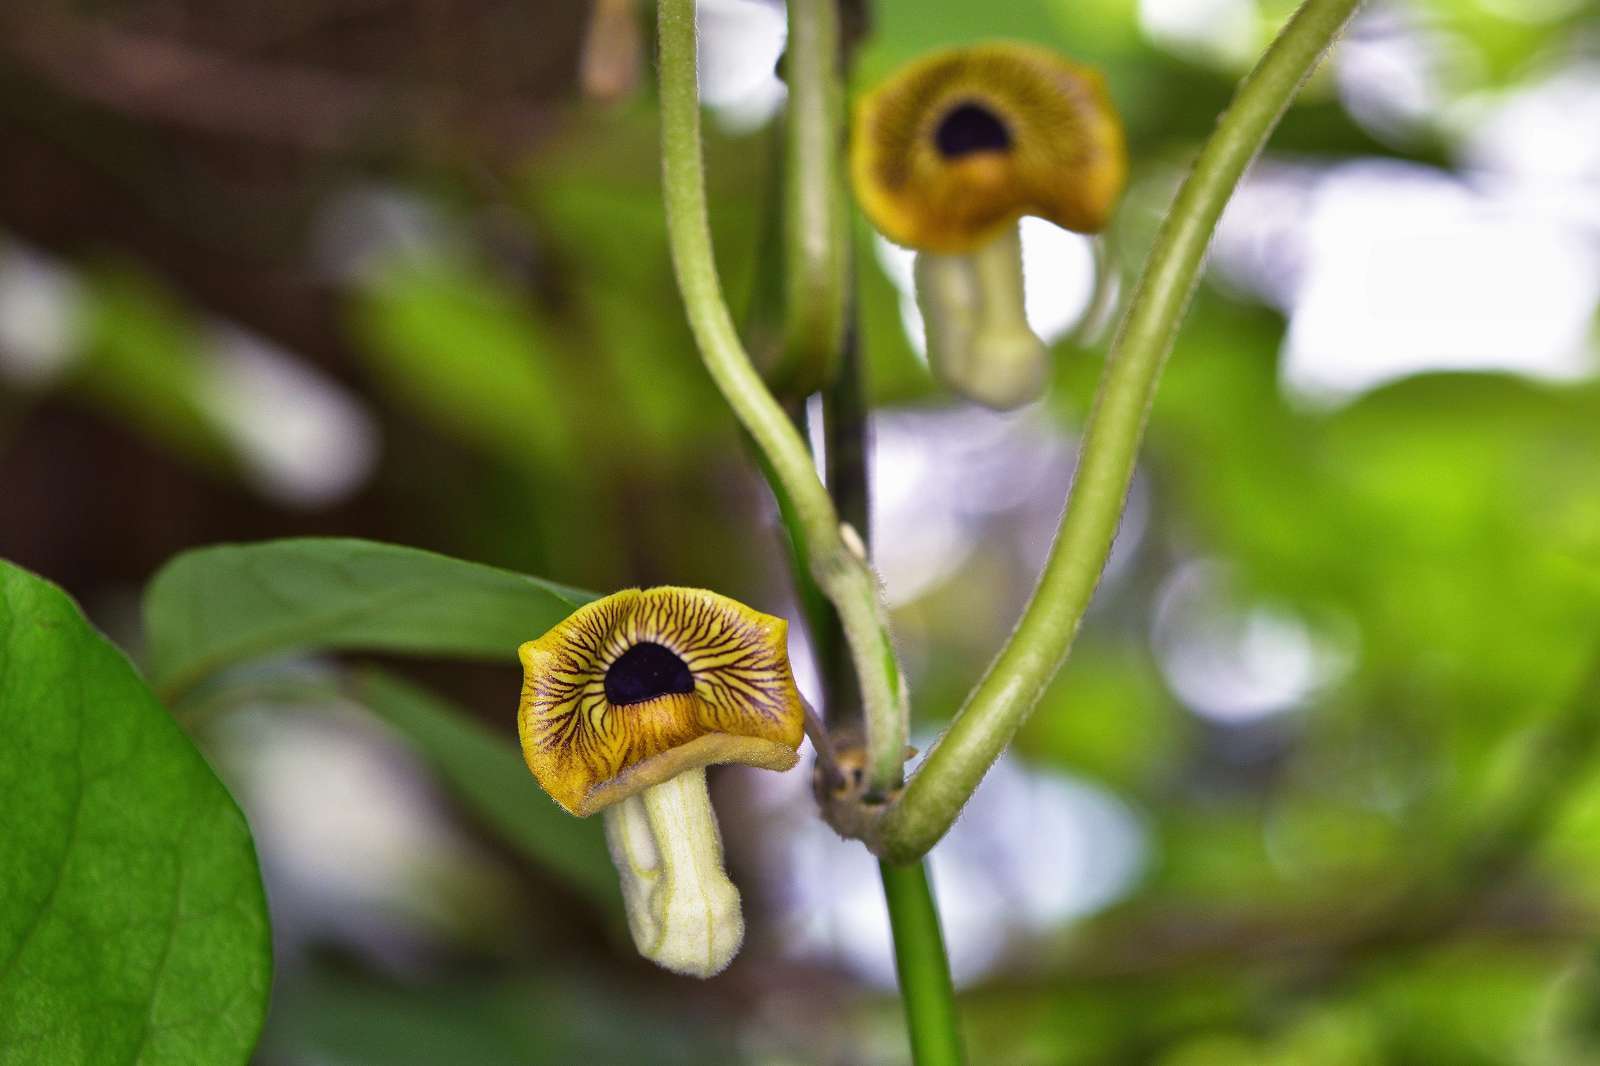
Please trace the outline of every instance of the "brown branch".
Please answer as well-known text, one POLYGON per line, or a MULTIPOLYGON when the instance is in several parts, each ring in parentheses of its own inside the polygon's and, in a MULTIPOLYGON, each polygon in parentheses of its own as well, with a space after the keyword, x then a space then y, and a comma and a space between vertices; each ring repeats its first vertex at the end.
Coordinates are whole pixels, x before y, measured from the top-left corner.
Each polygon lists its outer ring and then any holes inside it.
POLYGON ((324 152, 350 149, 396 129, 420 128, 448 135, 462 129, 474 132, 489 146, 521 150, 550 128, 548 113, 527 101, 504 97, 492 100, 445 88, 406 86, 308 67, 265 63, 198 48, 163 37, 121 31, 93 21, 58 17, 0 26, 0 51, 21 69, 77 99, 90 101, 127 117, 208 133, 247 137, 307 151, 324 152))

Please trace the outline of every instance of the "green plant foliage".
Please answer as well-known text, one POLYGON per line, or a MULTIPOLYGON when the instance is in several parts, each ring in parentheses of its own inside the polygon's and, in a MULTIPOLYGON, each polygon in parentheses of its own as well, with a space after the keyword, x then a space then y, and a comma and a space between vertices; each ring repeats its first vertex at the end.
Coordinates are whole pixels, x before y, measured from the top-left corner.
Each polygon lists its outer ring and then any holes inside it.
POLYGON ((1140 791, 1172 764, 1189 727, 1165 691, 1149 658, 1110 640, 1084 647, 1071 659, 1046 694, 1038 712, 1025 725, 1018 738, 1019 750, 1115 785, 1140 791))
POLYGON ((231 463, 232 450, 206 403, 207 373, 203 337, 188 308, 158 279, 128 265, 101 268, 89 275, 83 359, 73 379, 77 387, 95 403, 116 414, 151 439, 212 468, 222 468, 231 463))
POLYGON ((382 273, 355 306, 354 325, 372 366, 383 382, 400 400, 460 436, 523 462, 558 463, 570 456, 571 441, 562 418, 557 366, 550 357, 553 340, 522 297, 487 270, 445 260, 392 268, 382 273))
MULTIPOLYGON (((725 447, 734 425, 701 367, 672 276, 657 175, 659 131, 652 113, 614 117, 605 124, 579 123, 529 161, 521 190, 531 227, 550 245, 550 255, 560 263, 572 360, 588 377, 588 387, 605 390, 611 419, 630 428, 628 434, 596 434, 585 443, 624 455, 628 464, 657 463, 707 447, 725 447)), ((761 230, 760 207, 748 194, 771 183, 765 171, 777 165, 761 137, 708 146, 727 210, 713 222, 724 276, 739 307, 748 276, 763 265, 754 236, 761 230)))
POLYGON ((1591 946, 1551 985, 1539 1016, 1537 1026, 1537 1053, 1531 1059, 1540 1066, 1579 1066, 1600 1057, 1600 961, 1591 946))
POLYGON ((117 649, 91 628, 63 591, 18 569, 0 562, 0 765, 7 825, 0 837, 0 1062, 8 1066, 110 1066, 123 1063, 223 1065, 245 1063, 263 1020, 272 970, 265 902, 248 828, 230 796, 117 649))
POLYGON ((1390 965, 1379 965, 1360 986, 1361 996, 1386 1033, 1387 1063, 1449 1063, 1454 1066, 1501 1066, 1508 1063, 1536 1062, 1535 1047, 1540 1025, 1552 1005, 1550 992, 1564 965, 1537 952, 1486 944, 1459 943, 1440 947, 1390 965))
POLYGON ((1431 730, 1436 716, 1448 716, 1446 738, 1459 765, 1481 768, 1506 729, 1561 702, 1596 643, 1595 531, 1593 454, 1600 441, 1594 389, 1553 389, 1493 375, 1426 375, 1395 383, 1331 413, 1294 410, 1280 398, 1271 361, 1250 348, 1249 338, 1277 328, 1268 318, 1200 306, 1157 406, 1151 454, 1181 501, 1202 550, 1239 563, 1256 596, 1290 605, 1315 625, 1325 620, 1360 632, 1359 674, 1350 680, 1371 704, 1389 703, 1418 730, 1431 730))
POLYGON ((556 806, 539 787, 509 738, 515 733, 509 728, 498 738, 471 721, 465 713, 419 687, 375 669, 359 672, 354 683, 357 699, 380 716, 417 747, 473 814, 545 869, 550 870, 620 915, 617 876, 607 853, 599 820, 576 820, 556 806))
POLYGON ((616 990, 550 972, 507 980, 391 985, 336 972, 315 972, 274 1006, 276 1043, 314 1053, 317 1060, 356 1066, 438 1066, 441 1062, 481 1066, 566 1066, 573 1063, 649 1063, 655 1066, 691 1066, 748 1061, 728 1039, 710 1035, 671 1003, 656 1005, 627 1004, 625 1017, 620 1016, 616 990))
POLYGON ((886 273, 876 253, 874 237, 864 221, 858 220, 856 228, 854 266, 857 284, 859 344, 868 357, 864 364, 867 397, 872 405, 883 405, 928 400, 937 393, 927 362, 912 349, 902 315, 901 297, 886 273))
POLYGON ((150 652, 150 674, 158 691, 178 695, 221 669, 273 654, 317 650, 369 650, 512 661, 517 645, 538 635, 592 597, 588 593, 518 574, 410 548, 343 538, 339 539, 295 539, 201 549, 176 556, 150 583, 144 605, 150 652))

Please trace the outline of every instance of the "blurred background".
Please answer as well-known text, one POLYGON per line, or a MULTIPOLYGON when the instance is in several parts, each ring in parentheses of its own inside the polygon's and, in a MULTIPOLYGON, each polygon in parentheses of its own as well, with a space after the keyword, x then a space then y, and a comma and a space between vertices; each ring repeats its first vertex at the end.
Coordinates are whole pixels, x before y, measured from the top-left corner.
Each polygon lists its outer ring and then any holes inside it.
MULTIPOLYGON (((1600 388, 1594 380, 1600 268, 1600 9, 1591 0, 1372 0, 1292 111, 1230 208, 1169 369, 1111 567, 1069 666, 932 861, 974 1064, 1151 1063, 1160 1066, 1595 1063, 1600 1053, 1600 388)), ((64 585, 111 635, 137 653, 139 589, 174 551, 213 542, 332 532, 415 545, 600 591, 653 582, 704 585, 798 619, 772 502, 692 349, 670 275, 659 199, 648 2, 458 0, 7 0, 0 26, 0 554, 64 585)), ((259 1062, 279 1066, 620 1062, 905 1063, 907 1054, 875 866, 816 819, 805 772, 718 771, 712 781, 751 936, 728 976, 700 985, 654 970, 628 945, 614 884, 573 876, 552 842, 499 835, 420 744, 340 687, 311 683, 247 685, 184 719, 251 817, 277 937, 278 983, 259 1062)), ((1285 0, 846 0, 858 88, 931 47, 1000 36, 1040 41, 1102 67, 1129 129, 1134 180, 1103 244, 1025 224, 1030 317, 1055 345, 1059 380, 1044 405, 1001 416, 953 402, 926 375, 906 255, 857 228, 861 337, 873 404, 872 525, 925 749, 1010 628, 1048 547, 1111 324, 1178 180, 1240 77, 1293 6, 1285 0)), ((724 279, 741 314, 774 254, 784 9, 768 0, 701 0, 712 210, 724 279)), ((512 743, 518 669, 389 662, 498 747, 512 743)), ((340 663, 275 664, 271 678, 334 678, 340 663)), ((814 695, 817 672, 797 624, 796 671, 814 695)))

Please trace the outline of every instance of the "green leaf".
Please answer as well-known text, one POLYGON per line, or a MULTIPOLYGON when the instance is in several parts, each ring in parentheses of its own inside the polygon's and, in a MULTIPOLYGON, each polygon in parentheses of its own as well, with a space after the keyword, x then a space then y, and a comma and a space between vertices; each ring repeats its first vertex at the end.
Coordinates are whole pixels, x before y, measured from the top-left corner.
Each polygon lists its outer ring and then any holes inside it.
POLYGON ((180 554, 156 575, 145 594, 145 618, 150 648, 150 673, 157 690, 172 698, 214 673, 249 659, 293 651, 356 649, 511 661, 519 643, 534 638, 593 597, 588 593, 507 571, 410 548, 352 539, 290 539, 246 545, 210 547, 180 554))
POLYGON ((140 1063, 215 1066, 245 1062, 262 1025, 271 977, 271 953, 264 897, 247 824, 226 790, 118 650, 91 628, 64 592, 18 569, 0 562, 0 790, 7 814, 0 826, 0 1065, 15 1066, 140 1063))
POLYGON ((185 305, 156 278, 132 266, 115 265, 86 273, 89 295, 84 357, 72 378, 76 386, 98 404, 148 438, 215 470, 226 470, 234 463, 233 449, 207 405, 208 366, 203 337, 185 305))
POLYGON ((614 911, 620 901, 618 883, 598 820, 580 820, 564 812, 541 790, 510 740, 512 715, 508 709, 506 739, 498 739, 463 713, 425 690, 375 669, 357 673, 354 690, 357 699, 392 725, 424 754, 472 812, 544 868, 552 871, 614 911))
POLYGON ((518 461, 559 467, 571 464, 573 444, 559 384, 558 362, 551 355, 557 344, 548 327, 530 309, 526 295, 512 289, 488 271, 468 264, 443 261, 394 267, 381 273, 356 304, 353 325, 363 352, 382 384, 406 404, 458 435, 518 461))

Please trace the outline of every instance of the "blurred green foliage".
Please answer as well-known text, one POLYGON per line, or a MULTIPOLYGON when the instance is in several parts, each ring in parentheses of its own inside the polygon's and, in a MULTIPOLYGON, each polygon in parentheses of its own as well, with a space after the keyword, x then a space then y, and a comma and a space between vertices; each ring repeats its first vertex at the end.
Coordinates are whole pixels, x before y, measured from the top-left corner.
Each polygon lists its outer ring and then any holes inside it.
POLYGON ((483 1066, 561 1066, 578 1061, 659 1063, 668 1066, 737 1060, 738 1051, 730 1041, 705 1036, 694 1020, 660 1006, 620 1024, 611 990, 595 985, 591 978, 439 983, 428 986, 384 984, 328 966, 295 988, 279 1004, 281 1024, 263 1050, 266 1055, 314 1053, 353 1066, 432 1066, 442 1061, 469 1062, 483 1066))

